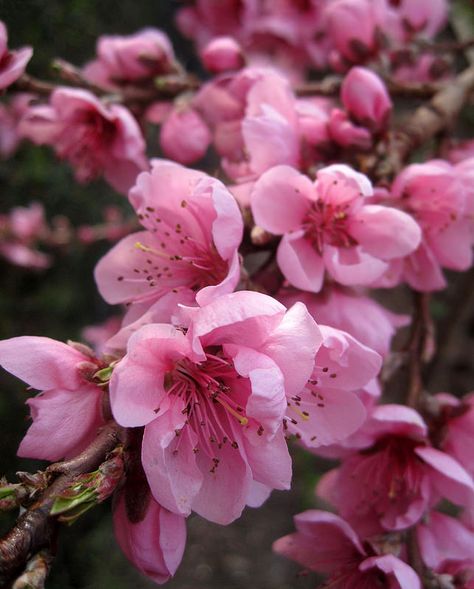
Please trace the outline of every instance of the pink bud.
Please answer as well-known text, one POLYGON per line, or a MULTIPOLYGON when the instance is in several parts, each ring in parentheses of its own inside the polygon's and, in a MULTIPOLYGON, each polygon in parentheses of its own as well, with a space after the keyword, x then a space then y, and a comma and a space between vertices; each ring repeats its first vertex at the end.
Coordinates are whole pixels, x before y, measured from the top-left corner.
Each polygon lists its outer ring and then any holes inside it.
POLYGON ((211 133, 207 126, 199 114, 195 110, 185 107, 179 107, 174 109, 164 123, 161 129, 160 140, 161 147, 166 156, 182 164, 190 164, 198 160, 204 156, 211 141, 211 133))
POLYGON ((231 37, 217 37, 208 43, 203 50, 201 54, 201 58, 206 69, 213 73, 218 73, 241 69, 245 64, 245 60, 242 49, 235 39, 231 37))
POLYGON ((377 74, 364 67, 353 67, 343 81, 341 89, 341 99, 345 107, 357 122, 375 131, 379 131, 386 126, 392 107, 392 103, 384 83, 377 74))

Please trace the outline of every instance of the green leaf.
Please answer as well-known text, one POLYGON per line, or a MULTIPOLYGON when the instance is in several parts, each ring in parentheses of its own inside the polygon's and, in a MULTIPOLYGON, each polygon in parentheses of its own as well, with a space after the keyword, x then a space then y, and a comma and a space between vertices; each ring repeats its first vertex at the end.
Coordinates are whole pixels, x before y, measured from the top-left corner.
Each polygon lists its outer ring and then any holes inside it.
POLYGON ((71 511, 77 507, 90 502, 95 503, 97 495, 94 489, 87 488, 82 492, 71 497, 59 496, 55 501, 51 510, 51 515, 57 515, 65 513, 71 511))

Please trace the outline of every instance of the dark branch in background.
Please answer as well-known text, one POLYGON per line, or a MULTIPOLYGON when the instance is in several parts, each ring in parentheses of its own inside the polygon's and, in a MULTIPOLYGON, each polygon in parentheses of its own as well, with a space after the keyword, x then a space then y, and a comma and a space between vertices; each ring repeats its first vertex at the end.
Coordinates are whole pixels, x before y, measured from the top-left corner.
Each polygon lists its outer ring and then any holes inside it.
POLYGON ((423 373, 423 368, 430 361, 434 348, 433 341, 433 325, 429 307, 430 299, 430 295, 426 293, 422 293, 413 291, 414 303, 414 307, 411 331, 407 348, 408 355, 409 379, 406 404, 410 407, 415 408, 419 408, 420 401, 424 390, 423 373))
POLYGON ((409 119, 403 123, 403 128, 394 133, 386 149, 388 153, 376 166, 373 174, 376 179, 386 181, 391 179, 401 168, 415 149, 433 138, 436 134, 452 125, 474 88, 474 65, 465 70, 441 90, 427 103, 419 107, 409 119))
POLYGON ((114 422, 109 422, 100 432, 90 446, 79 455, 71 460, 53 464, 46 471, 53 476, 59 474, 34 503, 20 517, 14 526, 0 541, 0 586, 4 587, 24 571, 30 560, 30 566, 37 554, 44 550, 49 551, 56 532, 57 523, 54 517, 50 517, 50 512, 57 497, 63 493, 74 481, 77 476, 93 471, 105 461, 106 457, 119 443, 123 435, 123 429, 114 422))
MULTIPOLYGON (((384 79, 385 83, 390 94, 403 97, 420 98, 429 98, 441 90, 445 85, 441 83, 401 83, 394 80, 384 79)), ((334 96, 338 94, 343 80, 341 76, 328 76, 322 80, 311 82, 297 86, 295 90, 296 95, 302 97, 319 95, 328 96, 334 96)))

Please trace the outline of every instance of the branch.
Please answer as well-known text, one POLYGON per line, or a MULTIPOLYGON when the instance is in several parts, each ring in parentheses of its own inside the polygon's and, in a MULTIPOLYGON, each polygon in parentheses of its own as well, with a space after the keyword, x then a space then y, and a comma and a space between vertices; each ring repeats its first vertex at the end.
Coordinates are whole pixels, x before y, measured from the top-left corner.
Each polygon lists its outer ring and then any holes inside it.
MULTIPOLYGON (((402 83, 385 77, 384 81, 390 94, 403 97, 420 98, 430 98, 444 87, 444 84, 436 83, 402 83)), ((343 80, 340 76, 329 76, 320 81, 310 82, 300 85, 295 88, 296 95, 302 97, 319 95, 328 96, 334 96, 338 94, 343 80)))
POLYGON ((434 96, 430 102, 418 108, 410 118, 404 123, 403 128, 394 134, 386 157, 376 165, 374 172, 375 177, 380 180, 388 180, 400 170, 412 151, 432 138, 438 133, 452 124, 467 101, 470 93, 474 88, 474 66, 470 66, 434 96))
POLYGON ((433 326, 429 308, 430 298, 429 294, 414 291, 414 306, 412 326, 407 350, 409 355, 409 379, 407 399, 407 405, 413 408, 417 408, 420 401, 420 397, 424 390, 423 375, 423 366, 428 363, 432 355, 433 349, 433 326))
POLYGON ((77 476, 94 470, 104 461, 108 453, 112 451, 120 441, 123 435, 123 429, 114 422, 109 422, 100 432, 90 446, 79 455, 71 460, 51 465, 46 471, 51 474, 61 473, 41 495, 39 499, 26 511, 20 516, 15 525, 0 541, 0 586, 4 586, 26 567, 28 560, 43 549, 49 550, 56 528, 56 520, 49 515, 57 496, 61 495, 71 484, 77 476))

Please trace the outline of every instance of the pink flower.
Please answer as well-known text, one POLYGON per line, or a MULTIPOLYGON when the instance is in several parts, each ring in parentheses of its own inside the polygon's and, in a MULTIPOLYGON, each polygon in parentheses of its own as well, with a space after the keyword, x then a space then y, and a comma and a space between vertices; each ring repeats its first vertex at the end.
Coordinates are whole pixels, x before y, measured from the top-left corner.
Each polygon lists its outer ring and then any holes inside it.
POLYGON ((157 501, 172 512, 187 515, 193 510, 209 520, 225 525, 237 518, 246 504, 260 505, 273 488, 288 489, 291 477, 291 463, 284 437, 282 422, 286 407, 286 395, 298 395, 310 376, 319 339, 317 327, 302 305, 296 305, 288 311, 272 298, 258 293, 243 291, 222 296, 202 308, 184 308, 188 330, 162 324, 145 325, 130 337, 126 355, 114 369, 110 387, 112 411, 116 420, 127 428, 145 426, 142 450, 142 462, 152 493, 157 501))
POLYGON ((196 162, 204 156, 212 140, 211 132, 205 122, 196 110, 185 105, 177 105, 169 114, 165 120, 161 128, 160 139, 160 144, 165 156, 170 158, 182 164, 190 164, 196 162))
POLYGON ((106 342, 114 336, 119 330, 121 326, 121 319, 117 316, 112 316, 102 323, 98 325, 91 325, 87 326, 82 330, 81 335, 85 341, 92 345, 98 355, 102 354, 106 349, 106 342))
POLYGON ((442 434, 441 448, 450 455, 453 456, 474 478, 474 456, 472 450, 474 442, 474 394, 468 395, 461 399, 455 397, 447 394, 439 394, 436 397, 440 403, 440 417, 441 423, 440 427, 442 434))
POLYGON ((402 530, 418 522, 427 509, 442 497, 461 505, 469 505, 474 499, 474 481, 458 462, 445 453, 428 445, 426 425, 418 414, 408 407, 395 405, 383 405, 374 409, 369 419, 363 427, 368 438, 366 447, 347 457, 340 468, 325 474, 318 487, 318 494, 335 504, 342 515, 364 536, 380 533, 386 530, 402 530))
POLYGON ((273 544, 274 551, 297 562, 308 569, 328 575, 327 586, 333 589, 363 589, 382 586, 397 589, 421 589, 421 583, 415 571, 405 563, 391 554, 378 555, 368 542, 362 543, 356 533, 346 521, 332 513, 315 510, 309 510, 294 516, 297 532, 281 538, 273 544))
POLYGON ((59 88, 52 93, 49 106, 32 106, 25 115, 20 126, 23 135, 38 144, 47 144, 53 147, 60 158, 68 160, 75 169, 76 179, 81 182, 88 182, 103 173, 108 182, 119 192, 126 193, 133 184, 138 173, 147 168, 147 161, 145 155, 145 143, 137 122, 126 108, 117 104, 105 105, 91 93, 82 89, 59 88))
POLYGON ((41 391, 40 395, 27 400, 33 418, 33 422, 21 443, 18 452, 18 456, 54 461, 75 456, 87 447, 95 437, 98 429, 104 422, 101 414, 102 390, 87 380, 83 375, 84 368, 94 371, 102 368, 97 361, 68 345, 45 337, 23 336, 0 341, 0 363, 4 369, 24 381, 32 388, 41 391))
POLYGON ((172 73, 176 71, 176 64, 172 45, 166 34, 159 30, 148 28, 131 35, 123 36, 116 35, 100 37, 97 43, 97 52, 98 58, 85 66, 84 71, 85 77, 97 84, 112 88, 128 84, 141 84, 151 81, 155 77, 172 73))
POLYGON ((356 392, 377 375, 381 367, 381 357, 377 353, 361 344, 347 333, 324 325, 319 325, 323 343, 316 352, 314 369, 304 388, 297 395, 289 396, 287 402, 288 408, 285 415, 284 426, 286 432, 295 435, 307 448, 315 448, 340 442, 349 436, 361 426, 366 417, 366 411, 356 392))
POLYGON ((175 163, 162 160, 153 160, 151 172, 139 175, 136 186, 130 191, 130 199, 145 230, 128 236, 119 242, 98 264, 95 271, 95 277, 101 294, 108 303, 147 303, 141 312, 171 291, 180 291, 185 297, 190 290, 195 292, 198 302, 202 304, 224 292, 232 292, 240 277, 238 250, 242 236, 243 224, 237 203, 221 182, 203 173, 185 168, 175 163))
POLYGON ((402 0, 396 3, 395 8, 407 40, 415 34, 420 34, 428 38, 434 37, 447 24, 449 7, 447 0, 402 0))
POLYGON ((142 491, 139 498, 144 502, 140 506, 140 513, 136 514, 127 508, 127 486, 115 505, 114 514, 114 528, 117 541, 120 547, 128 559, 144 574, 160 585, 165 583, 176 571, 182 559, 186 541, 186 534, 185 519, 179 515, 171 513, 154 500, 148 493, 143 501, 142 491))
POLYGON ((315 183, 289 166, 278 166, 263 174, 255 184, 251 201, 252 210, 256 223, 265 230, 277 235, 283 235, 277 254, 278 263, 287 280, 294 286, 312 292, 320 292, 326 270, 336 282, 347 285, 368 285, 388 269, 388 260, 409 254, 416 248, 420 240, 420 229, 409 216, 395 209, 366 203, 365 199, 374 192, 368 178, 343 164, 330 166, 319 171, 315 183))
POLYGON ((357 122, 373 131, 380 131, 386 127, 393 105, 384 83, 377 74, 366 68, 360 67, 353 67, 344 79, 341 88, 341 99, 348 112, 354 117, 357 122))
POLYGON ((422 241, 417 250, 403 261, 401 270, 404 278, 414 289, 421 291, 430 291, 444 288, 445 282, 442 272, 443 267, 455 270, 466 270, 472 265, 472 240, 471 229, 472 219, 467 216, 470 211, 465 190, 459 175, 447 162, 435 160, 421 164, 413 164, 404 169, 396 178, 392 186, 391 193, 397 200, 397 204, 407 212, 412 215, 422 229, 422 241))
POLYGON ((392 338, 397 328, 407 325, 410 320, 408 316, 392 313, 367 296, 352 289, 328 283, 321 292, 317 294, 298 291, 294 289, 281 290, 277 297, 286 306, 290 306, 299 300, 304 303, 315 320, 321 323, 347 332, 366 346, 373 349, 383 356, 389 352, 392 338))
POLYGON ((7 158, 14 154, 22 139, 19 133, 18 128, 19 123, 33 98, 32 94, 20 93, 13 96, 9 103, 4 104, 0 104, 0 157, 7 158))
POLYGON ((337 144, 345 148, 354 147, 364 150, 368 150, 372 144, 372 137, 370 131, 363 127, 355 125, 351 122, 347 113, 340 109, 334 108, 331 112, 328 126, 331 139, 337 144))
POLYGON ((241 69, 245 63, 244 55, 242 49, 236 40, 231 37, 217 37, 207 44, 201 53, 201 58, 206 69, 213 73, 221 73, 229 71, 241 69))
POLYGON ((27 64, 32 57, 33 51, 31 47, 26 47, 13 51, 8 51, 7 44, 8 36, 6 27, 2 20, 0 22, 0 90, 4 89, 20 78, 23 74, 27 64))

